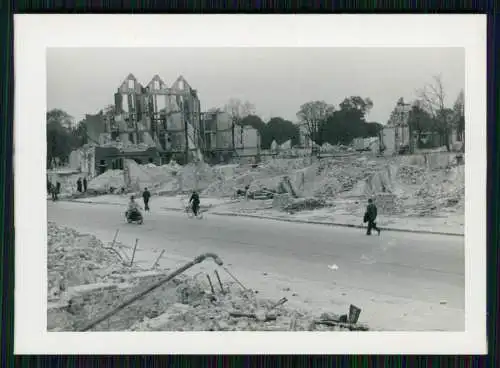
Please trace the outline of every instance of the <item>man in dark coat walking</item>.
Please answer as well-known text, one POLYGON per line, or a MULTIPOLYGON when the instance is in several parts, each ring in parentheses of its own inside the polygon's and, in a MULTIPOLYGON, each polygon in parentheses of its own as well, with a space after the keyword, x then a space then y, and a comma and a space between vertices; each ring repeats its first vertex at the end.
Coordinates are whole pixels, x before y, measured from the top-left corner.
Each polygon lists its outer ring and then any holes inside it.
POLYGON ((151 195, 147 188, 145 188, 145 189, 142 196, 143 196, 143 199, 145 207, 145 211, 149 211, 149 202, 151 195))
POLYGON ((82 191, 82 179, 80 178, 78 178, 77 183, 77 190, 80 194, 82 191))
POLYGON ((371 235, 371 230, 373 229, 377 231, 379 236, 380 234, 380 229, 376 226, 376 222, 375 222, 377 215, 377 208, 372 199, 368 199, 368 205, 363 220, 368 223, 366 236, 367 235, 371 235))
POLYGON ((87 183, 88 185, 87 179, 85 176, 83 179, 83 191, 84 193, 87 192, 87 183))
POLYGON ((191 196, 189 200, 190 205, 191 203, 193 214, 194 212, 194 216, 198 216, 199 209, 200 203, 200 199, 198 193, 195 191, 193 191, 191 196))

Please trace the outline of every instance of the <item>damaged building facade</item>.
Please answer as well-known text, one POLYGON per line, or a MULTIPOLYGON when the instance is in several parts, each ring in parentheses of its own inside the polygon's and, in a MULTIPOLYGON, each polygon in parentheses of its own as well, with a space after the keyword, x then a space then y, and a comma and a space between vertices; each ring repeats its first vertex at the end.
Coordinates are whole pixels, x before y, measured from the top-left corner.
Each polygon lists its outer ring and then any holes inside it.
POLYGON ((258 130, 250 126, 244 126, 233 123, 230 114, 224 111, 218 110, 202 113, 201 129, 202 139, 202 149, 205 156, 214 161, 224 161, 226 157, 235 154, 240 157, 256 156, 260 154, 261 146, 261 138, 258 130))
MULTIPOLYGON (((447 139, 451 147, 462 141, 456 125, 452 122, 447 122, 450 126, 448 137, 441 135, 437 132, 433 131, 416 131, 411 129, 410 123, 410 113, 412 109, 412 104, 406 103, 400 97, 387 123, 380 133, 381 150, 384 155, 391 155, 403 153, 413 153, 418 149, 435 148, 445 146, 447 139)), ((453 120, 459 118, 451 112, 446 118, 453 120)))
POLYGON ((118 87, 114 95, 114 105, 107 106, 97 114, 87 114, 84 121, 87 131, 88 145, 73 153, 70 165, 75 168, 94 176, 110 169, 123 169, 123 159, 130 158, 139 163, 154 163, 158 165, 168 162, 172 158, 181 163, 197 160, 217 152, 237 151, 239 155, 257 154, 260 148, 260 138, 257 131, 249 127, 233 126, 228 114, 221 112, 214 114, 202 113, 198 92, 180 75, 170 87, 156 74, 144 87, 133 74, 129 74, 118 87))
POLYGON ((199 135, 201 111, 199 98, 196 90, 192 88, 181 75, 171 87, 167 87, 164 81, 157 75, 145 86, 141 85, 131 73, 115 92, 115 109, 109 120, 110 132, 110 141, 118 139, 122 142, 137 145, 142 144, 165 151, 183 152, 196 149, 199 145, 199 135))

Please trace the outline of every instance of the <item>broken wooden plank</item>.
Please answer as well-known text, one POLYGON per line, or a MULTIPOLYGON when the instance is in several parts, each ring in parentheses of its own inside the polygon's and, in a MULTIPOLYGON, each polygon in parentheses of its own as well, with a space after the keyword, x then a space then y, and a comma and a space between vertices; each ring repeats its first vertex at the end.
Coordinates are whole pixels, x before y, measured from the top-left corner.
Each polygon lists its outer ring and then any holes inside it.
POLYGON ((269 308, 269 311, 274 309, 277 308, 277 307, 282 305, 288 301, 289 300, 285 297, 283 298, 282 298, 276 303, 269 308))
POLYGON ((335 327, 339 327, 346 328, 350 330, 369 331, 368 327, 367 327, 363 325, 346 323, 329 320, 315 320, 314 323, 316 324, 320 324, 335 327))

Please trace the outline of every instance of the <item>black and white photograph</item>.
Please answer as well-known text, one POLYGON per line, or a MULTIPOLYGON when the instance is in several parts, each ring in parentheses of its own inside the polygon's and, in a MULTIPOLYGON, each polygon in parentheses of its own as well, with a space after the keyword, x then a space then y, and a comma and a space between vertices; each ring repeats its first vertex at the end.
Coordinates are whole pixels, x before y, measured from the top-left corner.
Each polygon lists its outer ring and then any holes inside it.
MULTIPOLYGON (((45 83, 30 82, 45 93, 39 97, 40 112, 17 115, 21 125, 36 125, 41 137, 31 138, 41 150, 29 157, 39 163, 30 174, 22 159, 15 166, 26 173, 24 187, 43 209, 37 222, 21 226, 44 228, 35 253, 33 244, 16 253, 16 263, 40 253, 40 274, 30 276, 36 285, 44 323, 42 335, 63 338, 58 332, 71 332, 91 340, 101 332, 113 332, 117 338, 128 333, 169 332, 175 341, 179 332, 203 332, 206 340, 219 333, 250 332, 263 336, 272 331, 294 336, 301 332, 317 332, 317 338, 347 339, 386 333, 471 333, 471 280, 473 273, 481 283, 484 271, 474 271, 470 258, 473 254, 484 263, 483 235, 473 229, 471 193, 485 191, 469 188, 472 167, 482 169, 481 154, 471 155, 471 149, 482 150, 485 116, 472 114, 471 74, 467 72, 468 49, 458 42, 410 45, 356 44, 271 46, 254 43, 244 47, 209 45, 140 45, 136 43, 111 45, 57 41, 44 46, 45 83), (475 247, 466 245, 474 231, 475 247)), ((28 147, 25 126, 16 141, 16 155, 24 154, 28 147)), ((484 208, 478 208, 475 222, 481 224, 484 208)), ((484 295, 478 294, 476 300, 484 310, 484 295)), ((35 222, 16 214, 16 221, 35 222)), ((454 346, 466 348, 466 338, 454 346)), ((267 335, 267 345, 276 338, 267 335)), ((482 285, 475 292, 486 292, 482 285)))

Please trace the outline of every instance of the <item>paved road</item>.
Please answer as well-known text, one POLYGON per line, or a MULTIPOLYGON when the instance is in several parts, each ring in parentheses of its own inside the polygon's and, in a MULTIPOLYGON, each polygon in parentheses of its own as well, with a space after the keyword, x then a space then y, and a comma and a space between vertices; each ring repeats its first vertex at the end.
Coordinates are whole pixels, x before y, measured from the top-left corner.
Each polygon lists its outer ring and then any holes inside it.
POLYGON ((384 232, 379 236, 367 236, 359 229, 292 223, 236 217, 225 217, 208 214, 203 220, 189 219, 182 213, 166 211, 146 214, 146 221, 142 226, 125 224, 122 208, 116 206, 62 202, 48 202, 48 220, 94 234, 106 241, 111 240, 116 229, 120 228, 120 240, 131 243, 138 237, 142 248, 166 249, 166 254, 193 257, 205 251, 215 252, 242 275, 245 269, 249 284, 258 283, 264 289, 272 283, 283 285, 292 284, 291 288, 313 305, 317 302, 323 306, 330 304, 346 309, 345 303, 362 303, 363 314, 380 328, 408 329, 417 330, 433 328, 459 330, 464 329, 464 240, 460 237, 392 232, 384 232), (332 271, 328 266, 334 264, 339 268, 332 271))

